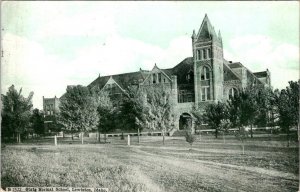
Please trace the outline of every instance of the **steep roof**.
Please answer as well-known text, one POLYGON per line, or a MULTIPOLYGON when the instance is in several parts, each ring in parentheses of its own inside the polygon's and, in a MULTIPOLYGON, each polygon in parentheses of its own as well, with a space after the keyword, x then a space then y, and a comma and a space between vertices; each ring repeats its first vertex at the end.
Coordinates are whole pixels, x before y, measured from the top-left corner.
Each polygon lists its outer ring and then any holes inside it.
POLYGON ((110 77, 111 76, 99 76, 98 78, 93 81, 93 82, 88 85, 89 88, 91 88, 97 85, 101 88, 104 86, 110 77))
POLYGON ((113 75, 112 78, 124 89, 128 87, 128 86, 133 84, 137 85, 138 84, 143 80, 144 80, 145 75, 143 74, 146 72, 137 71, 139 72, 125 73, 126 74, 113 75))
POLYGON ((169 76, 170 79, 173 74, 173 69, 171 68, 167 68, 169 69, 161 69, 165 74, 169 76))
POLYGON ((228 63, 228 65, 231 69, 235 68, 239 68, 244 67, 240 62, 237 62, 233 63, 228 63))
POLYGON ((217 36, 213 26, 212 25, 206 13, 205 16, 203 20, 197 35, 197 39, 205 39, 203 40, 208 39, 217 38, 217 36))
POLYGON ((184 84, 188 83, 187 79, 186 78, 186 73, 187 75, 189 71, 193 71, 193 57, 188 57, 186 58, 174 67, 171 69, 166 69, 168 73, 168 74, 172 75, 176 75, 177 77, 177 83, 180 84, 184 84))
POLYGON ((144 80, 149 72, 150 71, 141 70, 140 71, 128 73, 114 75, 106 76, 99 77, 90 84, 89 83, 88 87, 91 88, 97 85, 100 88, 104 87, 105 83, 106 84, 110 77, 112 77, 121 88, 125 89, 129 86, 127 85, 137 84, 144 80))
POLYGON ((224 81, 236 80, 240 80, 240 79, 237 74, 234 73, 226 63, 223 63, 224 79, 224 81))
POLYGON ((258 72, 252 73, 258 78, 263 78, 268 76, 268 75, 267 71, 260 71, 262 72, 258 72))

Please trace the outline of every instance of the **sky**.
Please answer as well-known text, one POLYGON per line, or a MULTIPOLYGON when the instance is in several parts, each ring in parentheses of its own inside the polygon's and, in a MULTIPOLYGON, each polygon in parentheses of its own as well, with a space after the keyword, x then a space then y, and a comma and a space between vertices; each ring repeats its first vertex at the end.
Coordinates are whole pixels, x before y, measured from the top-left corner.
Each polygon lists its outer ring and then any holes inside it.
POLYGON ((173 67, 187 57, 192 57, 192 46, 191 37, 193 30, 198 31, 206 13, 216 31, 221 31, 223 42, 224 56, 226 60, 242 62, 251 72, 263 71, 268 68, 271 73, 271 83, 274 88, 285 88, 290 80, 295 81, 299 79, 299 2, 295 1, 289 2, 268 1, 226 2, 216 1, 210 2, 198 1, 184 2, 176 1, 158 2, 148 1, 144 2, 62 1, 58 2, 48 1, 6 1, 1 3, 1 43, 2 47, 1 68, 1 93, 5 94, 13 83, 18 90, 22 87, 24 96, 28 96, 30 90, 34 92, 33 102, 34 108, 42 109, 42 97, 50 98, 55 96, 59 97, 65 92, 67 85, 88 85, 99 76, 109 75, 137 71, 141 68, 150 71, 156 63, 159 68, 168 68, 173 67))

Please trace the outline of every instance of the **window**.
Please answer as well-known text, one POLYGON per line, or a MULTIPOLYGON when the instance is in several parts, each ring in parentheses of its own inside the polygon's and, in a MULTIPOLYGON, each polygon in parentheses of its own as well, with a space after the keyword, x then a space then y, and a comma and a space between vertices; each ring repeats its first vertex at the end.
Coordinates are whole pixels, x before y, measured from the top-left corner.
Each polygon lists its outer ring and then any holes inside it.
POLYGON ((208 86, 204 86, 206 87, 202 87, 201 90, 201 100, 203 101, 210 100, 210 87, 208 86))
POLYGON ((201 57, 200 50, 197 50, 197 59, 200 60, 201 60, 201 57))
POLYGON ((179 90, 178 95, 178 103, 194 102, 194 96, 193 92, 192 92, 189 90, 179 90))
POLYGON ((208 48, 208 58, 212 58, 212 54, 210 53, 212 53, 210 48, 209 50, 208 48))
POLYGON ((204 66, 201 71, 201 101, 211 100, 212 99, 211 94, 212 94, 211 91, 212 84, 211 77, 211 71, 209 67, 205 66, 204 66))
POLYGON ((201 71, 201 80, 209 80, 210 78, 210 72, 209 68, 204 66, 201 71))
POLYGON ((206 50, 203 50, 203 59, 206 59, 207 57, 207 55, 206 50))
POLYGON ((156 74, 153 74, 153 84, 157 83, 156 82, 156 74))
POLYGON ((238 92, 236 88, 233 88, 229 89, 229 94, 228 92, 229 98, 233 97, 238 94, 238 92))
POLYGON ((200 100, 205 101, 205 96, 206 88, 204 86, 201 90, 201 97, 202 99, 200 100))
POLYGON ((158 80, 160 84, 161 82, 161 73, 158 73, 158 80))
POLYGON ((210 100, 211 99, 210 96, 210 87, 208 86, 204 86, 206 87, 202 87, 201 92, 201 97, 202 101, 210 100))

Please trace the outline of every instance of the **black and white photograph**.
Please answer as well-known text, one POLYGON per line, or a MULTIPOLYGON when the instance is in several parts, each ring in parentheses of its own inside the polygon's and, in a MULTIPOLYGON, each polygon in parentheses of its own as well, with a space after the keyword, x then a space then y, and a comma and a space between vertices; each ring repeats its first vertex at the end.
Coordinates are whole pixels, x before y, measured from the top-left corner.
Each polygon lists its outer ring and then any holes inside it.
POLYGON ((12 192, 295 192, 299 191, 299 41, 299 1, 60 1, 1 1, 1 8, 1 190, 12 192))

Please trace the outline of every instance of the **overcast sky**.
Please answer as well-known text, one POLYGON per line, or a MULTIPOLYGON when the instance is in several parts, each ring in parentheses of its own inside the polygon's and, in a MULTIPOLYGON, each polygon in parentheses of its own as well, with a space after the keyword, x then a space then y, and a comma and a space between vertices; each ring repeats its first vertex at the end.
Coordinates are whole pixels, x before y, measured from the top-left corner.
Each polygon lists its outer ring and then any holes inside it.
POLYGON ((5 94, 9 86, 13 84, 19 89, 23 86, 23 92, 26 96, 30 91, 34 91, 33 103, 35 107, 42 109, 42 96, 48 97, 61 96, 65 91, 67 85, 87 85, 100 76, 136 71, 140 68, 151 70, 155 63, 161 68, 168 68, 174 66, 187 57, 192 56, 191 34, 194 28, 197 33, 206 12, 216 31, 220 30, 222 35, 225 59, 240 62, 253 72, 270 69, 273 88, 283 88, 288 85, 288 81, 299 79, 299 5, 298 1, 290 2, 277 2, 273 1, 263 2, 156 2, 82 2, 52 2, 48 1, 16 2, 5 1, 1 3, 1 21, 3 56, 1 60, 1 91, 5 94))

